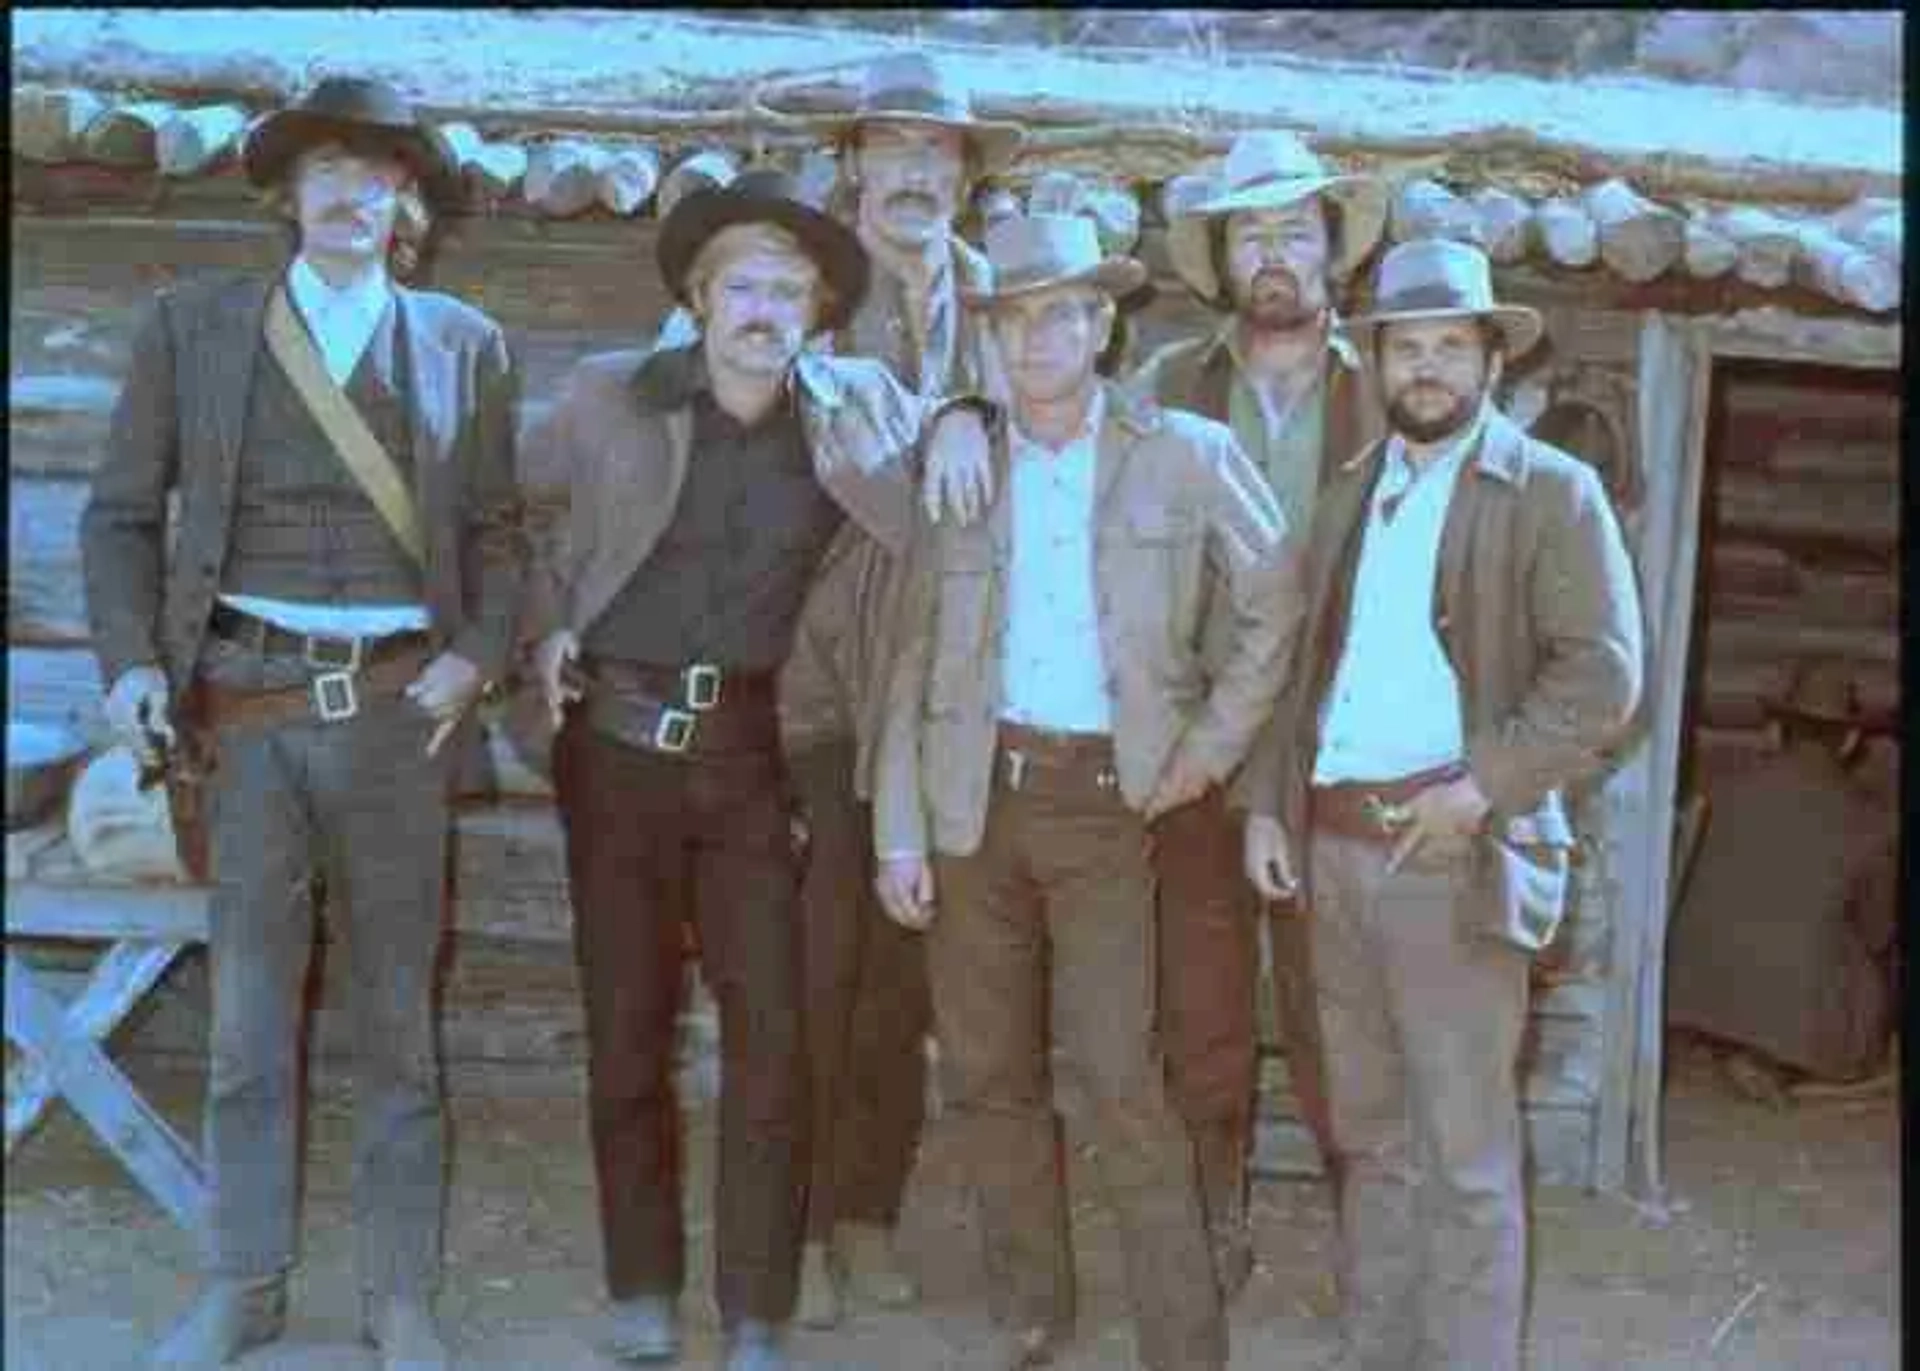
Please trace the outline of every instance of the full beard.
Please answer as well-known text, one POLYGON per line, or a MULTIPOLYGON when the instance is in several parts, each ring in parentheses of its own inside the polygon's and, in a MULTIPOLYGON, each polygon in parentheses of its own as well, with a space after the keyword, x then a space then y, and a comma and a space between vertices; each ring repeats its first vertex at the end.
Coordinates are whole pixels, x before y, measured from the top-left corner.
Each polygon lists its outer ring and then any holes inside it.
POLYGON ((1453 397, 1453 402, 1438 417, 1424 418, 1413 413, 1401 397, 1404 391, 1387 402, 1386 411, 1392 430, 1420 445, 1438 443, 1458 433, 1471 423, 1479 409, 1485 392, 1477 390, 1469 395, 1453 397))
POLYGON ((1289 333, 1317 323, 1322 313, 1320 305, 1309 301, 1293 276, 1289 272, 1268 270, 1256 276, 1238 302, 1238 318, 1243 328, 1252 333, 1289 333))

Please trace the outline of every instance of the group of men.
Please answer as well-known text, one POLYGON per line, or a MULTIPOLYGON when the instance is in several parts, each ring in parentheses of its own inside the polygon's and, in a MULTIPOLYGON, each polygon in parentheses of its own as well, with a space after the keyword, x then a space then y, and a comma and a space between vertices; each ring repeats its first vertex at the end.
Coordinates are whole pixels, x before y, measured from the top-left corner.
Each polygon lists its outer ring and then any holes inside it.
POLYGON ((335 77, 254 129, 244 163, 297 235, 283 275, 168 292, 142 333, 83 527, 89 595, 114 727, 208 820, 214 984, 205 1291, 158 1348, 160 1366, 218 1366, 280 1333, 296 1238, 299 1011, 317 875, 347 956, 358 1039, 354 1194, 365 1332, 392 1371, 451 1365, 430 1301, 439 1273, 445 1162, 430 993, 445 892, 448 767, 526 641, 563 822, 589 1048, 589 1116, 615 1356, 645 1363, 678 1357, 685 1246, 673 1056, 688 925, 720 1016, 722 1066, 713 1245, 729 1368, 785 1367, 791 1321, 831 1327, 850 1303, 912 1304, 918 1292, 894 1234, 922 1128, 928 1030, 977 1205, 999 1366, 1043 1365, 1073 1337, 1075 1280, 1052 1047, 1079 1073, 1099 1176, 1119 1222, 1140 1362, 1157 1370, 1226 1365, 1225 1305, 1246 1280, 1259 928, 1268 926, 1290 1076, 1324 1156, 1340 1216, 1344 1359, 1358 1369, 1518 1366, 1525 1254, 1515 1057, 1526 1012, 1528 957, 1550 938, 1565 895, 1567 783, 1602 766, 1638 700, 1642 646, 1632 567, 1597 477, 1492 409, 1501 367, 1540 338, 1538 315, 1494 302, 1485 257, 1458 243, 1407 242, 1380 259, 1369 315, 1342 321, 1335 301, 1377 243, 1383 188, 1330 172, 1291 134, 1237 139, 1213 196, 1171 226, 1175 269, 1222 318, 1217 332, 1166 347, 1124 382, 1095 373, 1145 267, 1102 251, 1090 218, 1037 214, 995 222, 978 252, 953 229, 971 187, 1020 143, 921 56, 872 63, 853 113, 828 124, 843 171, 831 211, 769 169, 689 194, 660 223, 657 266, 692 327, 643 349, 586 358, 520 442, 566 473, 568 506, 551 546, 531 555, 514 478, 516 377, 497 326, 469 306, 402 284, 458 190, 446 148, 393 90, 335 77))

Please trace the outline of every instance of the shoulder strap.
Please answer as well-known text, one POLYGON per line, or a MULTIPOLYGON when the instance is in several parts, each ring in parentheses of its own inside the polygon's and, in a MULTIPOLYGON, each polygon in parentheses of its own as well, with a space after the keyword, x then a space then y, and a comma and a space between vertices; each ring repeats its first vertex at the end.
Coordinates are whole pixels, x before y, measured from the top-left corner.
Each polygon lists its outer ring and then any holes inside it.
POLYGON ((411 490, 389 455, 351 401, 325 371, 312 342, 293 315, 284 290, 276 288, 266 314, 267 346, 331 445, 411 559, 424 569, 426 563, 425 544, 411 490))

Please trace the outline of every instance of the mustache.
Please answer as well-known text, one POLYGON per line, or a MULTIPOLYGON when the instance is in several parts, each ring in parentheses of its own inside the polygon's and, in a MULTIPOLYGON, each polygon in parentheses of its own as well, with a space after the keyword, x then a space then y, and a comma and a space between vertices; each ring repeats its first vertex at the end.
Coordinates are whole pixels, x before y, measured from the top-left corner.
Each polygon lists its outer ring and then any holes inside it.
POLYGON ((783 331, 772 324, 762 323, 750 323, 737 328, 731 336, 738 340, 760 338, 771 342, 780 340, 783 331))
POLYGON ((916 190, 904 189, 890 194, 885 201, 889 207, 903 206, 909 204, 918 204, 931 212, 939 210, 938 201, 930 194, 916 190))
POLYGON ((326 209, 319 217, 322 222, 340 222, 357 223, 368 217, 369 212, 354 204, 337 204, 326 209))

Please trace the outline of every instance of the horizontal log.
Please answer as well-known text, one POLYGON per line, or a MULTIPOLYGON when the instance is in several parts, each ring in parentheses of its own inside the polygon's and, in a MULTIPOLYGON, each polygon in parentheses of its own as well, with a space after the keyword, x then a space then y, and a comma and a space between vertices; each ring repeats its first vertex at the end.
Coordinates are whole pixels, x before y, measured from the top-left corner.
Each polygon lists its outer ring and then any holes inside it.
POLYGON ((555 218, 565 218, 581 213, 596 202, 599 188, 599 177, 610 159, 605 148, 577 139, 561 138, 531 146, 524 184, 524 196, 529 203, 543 214, 555 218))
POLYGON ((1695 215, 1687 219, 1684 229, 1683 265, 1688 275, 1697 279, 1719 279, 1734 269, 1738 258, 1738 247, 1732 240, 1721 233, 1703 216, 1695 215))
POLYGON ((1586 268, 1599 259, 1599 229, 1584 206, 1578 201, 1562 197, 1552 197, 1536 206, 1532 221, 1535 236, 1546 256, 1557 265, 1570 268, 1586 268))
POLYGON ((1414 178, 1402 183, 1394 192, 1389 209, 1388 235, 1395 244, 1421 238, 1442 238, 1482 245, 1482 230, 1479 217, 1472 205, 1444 185, 1427 178, 1414 178))
POLYGON ((598 202, 618 216, 631 216, 645 204, 656 188, 660 172, 658 155, 648 146, 631 145, 611 150, 597 181, 598 202))
POLYGON ((1726 594, 1792 597, 1799 588, 1799 568, 1794 558, 1783 549, 1769 544, 1731 538, 1712 538, 1707 574, 1707 588, 1710 599, 1726 594))
POLYGON ((1722 401, 1730 418, 1774 421, 1781 432, 1816 432, 1834 436, 1887 437, 1898 433, 1902 402, 1901 390, 1891 384, 1869 388, 1810 384, 1799 381, 1769 379, 1736 373, 1722 391, 1722 401))
POLYGON ((1752 540, 1784 545, 1837 545, 1866 552, 1890 553, 1899 546, 1899 507, 1877 483, 1858 484, 1755 476, 1729 468, 1720 483, 1716 496, 1718 526, 1752 540))
POLYGON ((9 480, 8 635, 11 642, 40 643, 85 643, 90 631, 85 602, 78 525, 90 493, 87 482, 16 477, 9 480))
POLYGON ((1735 273, 1741 280, 1765 289, 1776 289, 1789 283, 1793 261, 1799 250, 1797 227, 1793 223, 1769 211, 1751 206, 1737 206, 1724 211, 1715 222, 1715 229, 1735 243, 1737 250, 1735 273))
POLYGON ((1707 653, 1749 660, 1770 657, 1783 661, 1832 657, 1848 663, 1895 668, 1900 661, 1900 633, 1896 624, 1879 627, 1837 627, 1799 622, 1784 623, 1757 620, 1709 619, 1705 632, 1707 653))
POLYGON ((1899 200, 1882 197, 1866 197, 1829 216, 1828 225, 1844 239, 1897 263, 1902 255, 1903 210, 1899 200))
POLYGON ((1499 187, 1484 187, 1474 192, 1468 199, 1479 221, 1479 236, 1492 262, 1502 265, 1518 262, 1525 257, 1531 242, 1533 207, 1527 200, 1499 187))
POLYGON ((135 168, 151 167, 156 163, 159 130, 174 114, 174 107, 164 101, 145 101, 125 104, 106 110, 87 127, 82 139, 84 155, 91 160, 111 166, 135 168))
POLYGON ((723 149, 709 147, 696 152, 678 162, 662 178, 656 193, 656 219, 664 219, 686 195, 698 189, 728 184, 738 172, 739 166, 733 154, 723 149))
POLYGON ((1677 212, 1643 197, 1624 181, 1614 177, 1586 190, 1582 200, 1597 229, 1600 257, 1607 266, 1630 282, 1641 283, 1658 278, 1679 261, 1685 246, 1685 218, 1677 212))
POLYGON ((437 125, 438 131, 456 165, 463 169, 470 163, 484 143, 483 137, 472 123, 464 121, 451 121, 437 125))
POLYGON ((524 180, 530 162, 525 148, 513 142, 485 142, 477 149, 464 168, 468 185, 475 190, 483 204, 503 199, 515 192, 524 180))
MULTIPOLYGON (((1801 659, 1799 652, 1776 653, 1772 641, 1735 633, 1708 635, 1699 702, 1702 722, 1715 727, 1734 729, 1757 729, 1766 721, 1761 702, 1778 698, 1789 687, 1795 664, 1801 659)), ((1870 717, 1889 719, 1898 716, 1902 692, 1899 667, 1891 662, 1854 659, 1848 662, 1848 673, 1855 684, 1861 707, 1870 717)))
POLYGON ((11 101, 10 148, 13 155, 39 162, 61 162, 78 155, 85 130, 106 110, 105 102, 93 91, 72 87, 54 88, 25 84, 15 87, 11 101))
POLYGON ((160 174, 172 177, 194 176, 204 173, 237 148, 249 124, 249 113, 239 105, 224 104, 177 111, 160 126, 156 139, 156 160, 160 174))
POLYGON ((1803 284, 1872 313, 1887 313, 1897 308, 1901 298, 1901 274, 1898 260, 1880 256, 1861 248, 1820 225, 1805 225, 1799 232, 1800 252, 1794 268, 1803 284))

